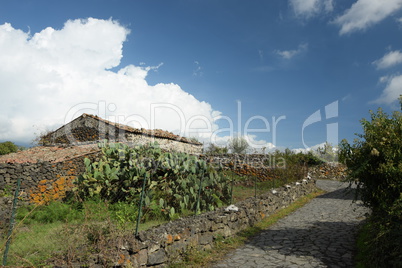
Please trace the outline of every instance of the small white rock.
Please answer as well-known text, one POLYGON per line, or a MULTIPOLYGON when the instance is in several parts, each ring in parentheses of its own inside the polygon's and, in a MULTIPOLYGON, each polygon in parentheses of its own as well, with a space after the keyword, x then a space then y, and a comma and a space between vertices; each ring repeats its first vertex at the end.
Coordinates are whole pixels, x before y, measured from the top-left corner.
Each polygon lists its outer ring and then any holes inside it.
POLYGON ((235 211, 235 212, 239 211, 239 208, 237 206, 233 205, 230 205, 224 209, 226 210, 224 211, 228 212, 235 211))
POLYGON ((271 194, 275 194, 279 193, 275 190, 270 191, 273 193, 271 194))
POLYGON ((298 182, 294 183, 297 185, 301 185, 302 184, 298 182))
POLYGON ((289 185, 285 185, 286 188, 291 188, 291 186, 289 185))

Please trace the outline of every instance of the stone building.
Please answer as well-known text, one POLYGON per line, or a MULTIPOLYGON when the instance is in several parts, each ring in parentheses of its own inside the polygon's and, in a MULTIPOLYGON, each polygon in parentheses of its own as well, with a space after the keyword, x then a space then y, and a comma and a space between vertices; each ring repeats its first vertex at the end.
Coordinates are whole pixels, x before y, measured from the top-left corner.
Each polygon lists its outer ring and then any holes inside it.
POLYGON ((202 153, 203 144, 197 141, 176 135, 170 132, 157 129, 155 130, 139 129, 106 120, 94 115, 84 113, 82 115, 52 132, 42 137, 40 141, 41 145, 76 145, 107 140, 111 142, 121 142, 131 144, 146 144, 152 142, 158 142, 162 149, 169 151, 179 151, 194 154, 198 154, 202 153))

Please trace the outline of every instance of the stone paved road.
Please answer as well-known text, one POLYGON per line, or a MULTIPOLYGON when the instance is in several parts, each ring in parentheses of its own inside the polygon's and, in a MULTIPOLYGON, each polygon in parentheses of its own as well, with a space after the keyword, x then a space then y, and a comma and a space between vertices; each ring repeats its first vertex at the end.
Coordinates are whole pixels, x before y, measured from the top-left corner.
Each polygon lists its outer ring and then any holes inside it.
POLYGON ((262 232, 244 246, 227 255, 225 260, 212 266, 215 267, 309 267, 353 267, 352 257, 354 249, 357 225, 365 218, 365 214, 369 212, 368 208, 363 207, 360 201, 353 202, 354 195, 353 190, 346 191, 347 185, 336 181, 330 181, 318 180, 316 186, 329 192, 314 199, 308 204, 282 219, 268 229, 262 232))

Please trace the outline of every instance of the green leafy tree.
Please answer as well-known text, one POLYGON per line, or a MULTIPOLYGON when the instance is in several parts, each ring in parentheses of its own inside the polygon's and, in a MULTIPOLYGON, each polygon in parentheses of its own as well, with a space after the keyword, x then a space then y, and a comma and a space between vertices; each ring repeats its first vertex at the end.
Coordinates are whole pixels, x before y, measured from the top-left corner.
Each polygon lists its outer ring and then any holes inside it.
POLYGON ((362 119, 361 123, 365 134, 358 134, 359 139, 355 139, 354 144, 350 145, 345 139, 341 143, 341 160, 346 163, 350 174, 350 181, 358 183, 358 189, 364 203, 374 210, 385 212, 401 197, 402 185, 402 112, 396 111, 390 116, 385 113, 380 107, 377 112, 370 111, 371 116, 371 120, 362 119))
MULTIPOLYGON (((380 108, 375 112, 370 111, 371 120, 361 119, 364 134, 359 134, 352 145, 345 140, 340 143, 340 160, 347 165, 349 172, 349 179, 351 183, 357 183, 360 196, 364 203, 372 209, 372 215, 366 228, 365 245, 362 261, 367 267, 402 267, 402 249, 401 245, 402 237, 402 112, 396 111, 390 116, 380 108)), ((402 98, 399 99, 402 107, 402 98)))
POLYGON ((18 146, 14 144, 14 143, 10 141, 8 141, 0 143, 0 155, 3 155, 16 152, 18 151, 18 146))
POLYGON ((334 148, 330 143, 326 142, 323 146, 318 148, 315 153, 317 154, 317 156, 327 162, 334 162, 338 161, 338 152, 337 148, 334 148))
POLYGON ((242 137, 238 136, 240 137, 235 137, 230 140, 229 143, 229 148, 231 149, 232 153, 242 154, 246 153, 247 149, 250 147, 247 141, 244 137, 242 137))
POLYGON ((206 154, 211 155, 216 155, 227 154, 228 152, 228 148, 226 147, 221 147, 216 145, 212 143, 207 147, 207 149, 205 151, 206 154))

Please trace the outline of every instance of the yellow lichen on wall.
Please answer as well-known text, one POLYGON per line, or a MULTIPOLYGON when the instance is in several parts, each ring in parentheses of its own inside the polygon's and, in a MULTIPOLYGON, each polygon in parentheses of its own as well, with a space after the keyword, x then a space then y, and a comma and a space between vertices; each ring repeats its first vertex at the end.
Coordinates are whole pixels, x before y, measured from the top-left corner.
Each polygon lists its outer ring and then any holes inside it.
POLYGON ((65 197, 67 192, 72 189, 73 185, 73 181, 77 176, 66 176, 56 175, 57 179, 55 181, 41 180, 38 184, 37 189, 30 189, 29 195, 29 199, 31 203, 38 204, 42 205, 47 204, 52 201, 59 200, 65 197))

